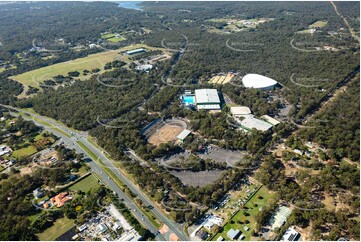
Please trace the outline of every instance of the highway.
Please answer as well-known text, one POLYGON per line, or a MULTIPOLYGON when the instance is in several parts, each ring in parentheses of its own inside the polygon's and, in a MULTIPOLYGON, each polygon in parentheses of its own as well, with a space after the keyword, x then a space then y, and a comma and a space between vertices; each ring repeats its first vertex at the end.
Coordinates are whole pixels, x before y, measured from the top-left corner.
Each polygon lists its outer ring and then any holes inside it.
MULTIPOLYGON (((28 115, 22 115, 25 119, 34 121, 37 125, 42 127, 58 136, 67 144, 68 148, 73 148, 79 153, 84 153, 85 157, 92 160, 91 155, 76 142, 80 142, 95 155, 109 168, 118 176, 127 187, 141 199, 146 206, 150 205, 152 208, 151 210, 158 220, 166 224, 169 228, 169 233, 173 233, 177 235, 179 239, 185 241, 189 240, 182 230, 178 228, 183 226, 168 219, 138 187, 131 181, 118 169, 114 165, 103 153, 103 151, 96 147, 88 141, 86 135, 81 132, 71 130, 64 125, 54 121, 47 117, 45 117, 14 107, 1 104, 1 106, 28 115), (50 124, 49 126, 34 120, 36 118, 46 123, 50 124), (59 132, 60 129, 63 132, 59 132)), ((153 225, 142 211, 134 203, 119 187, 114 181, 109 178, 102 166, 93 161, 88 163, 92 170, 98 174, 98 176, 102 178, 103 182, 119 196, 119 198, 123 199, 126 206, 128 207, 143 226, 152 232, 158 234, 156 238, 157 240, 166 241, 169 239, 158 233, 158 229, 153 225)))

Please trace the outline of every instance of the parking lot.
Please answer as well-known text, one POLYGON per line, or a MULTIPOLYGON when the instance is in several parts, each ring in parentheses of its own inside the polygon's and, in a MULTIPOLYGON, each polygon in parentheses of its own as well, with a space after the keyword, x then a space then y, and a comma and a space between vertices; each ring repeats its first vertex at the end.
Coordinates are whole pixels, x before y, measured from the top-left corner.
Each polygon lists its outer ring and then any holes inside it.
POLYGON ((217 162, 225 162, 229 165, 232 166, 236 164, 244 155, 243 152, 224 149, 213 145, 209 145, 204 153, 199 155, 201 158, 206 159, 211 159, 217 162))
POLYGON ((209 171, 194 172, 190 171, 171 171, 171 174, 177 177, 181 180, 184 185, 194 186, 195 187, 199 186, 199 187, 214 183, 214 182, 220 178, 223 172, 224 171, 218 170, 213 170, 209 171))

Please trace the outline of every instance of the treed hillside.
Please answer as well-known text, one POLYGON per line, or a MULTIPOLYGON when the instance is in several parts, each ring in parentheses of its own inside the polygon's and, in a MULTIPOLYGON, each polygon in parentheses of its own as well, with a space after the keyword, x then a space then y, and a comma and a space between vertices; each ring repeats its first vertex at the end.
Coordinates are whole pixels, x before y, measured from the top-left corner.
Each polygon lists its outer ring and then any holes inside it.
POLYGON ((304 129, 300 133, 302 138, 313 141, 328 148, 332 156, 338 159, 346 157, 354 161, 359 161, 360 153, 360 147, 359 145, 360 137, 360 79, 358 75, 352 82, 345 92, 338 96, 335 101, 319 114, 313 118, 317 121, 310 122, 310 125, 317 125, 317 128, 304 129), (322 126, 319 125, 320 121, 322 122, 322 126))
POLYGON ((0 103, 5 104, 12 104, 15 102, 16 98, 16 96, 20 94, 22 92, 23 88, 21 84, 15 81, 0 76, 0 103))
MULTIPOLYGON (((271 77, 287 87, 284 93, 288 101, 294 105, 296 111, 292 114, 296 120, 302 119, 317 106, 338 83, 342 81, 352 72, 358 68, 359 62, 359 47, 349 33, 342 19, 337 15, 329 2, 313 2, 309 4, 293 3, 243 3, 232 4, 232 10, 225 12, 216 7, 212 8, 216 3, 204 6, 200 3, 195 2, 181 6, 177 3, 160 3, 155 10, 151 4, 144 3, 153 11, 165 14, 168 6, 178 13, 164 20, 164 24, 170 28, 145 36, 145 41, 151 45, 160 46, 164 43, 171 43, 174 48, 183 45, 184 39, 181 34, 185 35, 188 40, 188 50, 184 55, 182 61, 178 62, 171 76, 176 80, 195 79, 201 82, 209 79, 212 74, 220 72, 237 71, 240 76, 250 73, 257 73, 271 77), (255 17, 274 18, 271 22, 261 24, 252 30, 245 30, 237 33, 223 34, 212 32, 210 28, 221 29, 225 23, 207 21, 212 18, 221 19, 234 19, 257 18, 255 17), (301 34, 298 32, 307 29, 310 25, 320 20, 325 21, 326 25, 313 34, 301 34), (291 43, 300 49, 314 48, 329 45, 339 49, 338 51, 301 51, 292 47, 291 43), (193 19, 196 14, 197 19, 189 23, 184 23, 184 19, 193 19), (340 35, 332 36, 328 33, 334 31, 340 31, 340 35), (253 51, 236 51, 240 49, 253 51), (238 10, 238 14, 234 12, 234 8, 238 10), (311 85, 317 88, 307 88, 311 85)), ((230 8, 230 3, 219 3, 226 9, 230 8)))

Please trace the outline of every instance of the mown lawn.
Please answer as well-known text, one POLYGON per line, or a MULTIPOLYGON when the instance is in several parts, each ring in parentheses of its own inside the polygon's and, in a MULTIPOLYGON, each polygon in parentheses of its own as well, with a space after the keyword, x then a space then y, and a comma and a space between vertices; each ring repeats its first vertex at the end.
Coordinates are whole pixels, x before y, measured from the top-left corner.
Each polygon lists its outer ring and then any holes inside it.
POLYGON ((126 40, 124 37, 115 37, 107 39, 109 41, 115 43, 120 42, 126 40))
POLYGON ((315 22, 308 27, 310 28, 321 28, 327 25, 327 21, 317 21, 315 22))
POLYGON ((12 155, 14 158, 27 157, 36 153, 37 151, 37 150, 34 146, 30 145, 30 146, 20 149, 16 150, 13 151, 12 155))
POLYGON ((74 220, 71 220, 65 217, 58 219, 55 221, 53 226, 47 229, 41 233, 36 235, 38 236, 40 241, 53 241, 60 236, 66 232, 74 226, 74 220))
POLYGON ((91 70, 97 68, 101 69, 100 74, 106 71, 103 68, 106 63, 115 60, 119 53, 123 51, 139 48, 156 49, 162 49, 160 48, 155 48, 147 46, 143 44, 137 44, 128 46, 115 50, 107 51, 89 55, 86 57, 76 59, 44 67, 34 70, 23 73, 15 76, 11 76, 10 78, 23 84, 26 86, 30 86, 40 88, 40 84, 45 80, 52 79, 54 76, 61 75, 67 76, 69 72, 77 71, 81 73, 77 79, 84 80, 90 78, 90 75, 83 75, 83 70, 91 70))
POLYGON ((230 240, 227 235, 227 233, 231 228, 240 230, 242 234, 246 236, 243 240, 248 241, 252 240, 252 232, 254 228, 255 222, 254 216, 259 213, 259 209, 267 203, 268 199, 270 199, 272 195, 269 192, 265 187, 262 187, 245 205, 243 210, 238 211, 234 217, 222 228, 220 233, 217 234, 213 239, 214 242, 220 235, 226 240, 230 240), (250 229, 247 231, 243 230, 245 225, 250 229), (248 214, 244 214, 245 211, 248 214))
POLYGON ((107 33, 109 34, 103 34, 102 33, 101 38, 107 39, 111 38, 115 36, 115 34, 111 33, 107 33))
POLYGON ((94 190, 100 186, 97 180, 93 175, 90 175, 80 181, 76 183, 70 187, 69 186, 69 190, 73 191, 77 191, 80 190, 86 193, 92 189, 94 190))

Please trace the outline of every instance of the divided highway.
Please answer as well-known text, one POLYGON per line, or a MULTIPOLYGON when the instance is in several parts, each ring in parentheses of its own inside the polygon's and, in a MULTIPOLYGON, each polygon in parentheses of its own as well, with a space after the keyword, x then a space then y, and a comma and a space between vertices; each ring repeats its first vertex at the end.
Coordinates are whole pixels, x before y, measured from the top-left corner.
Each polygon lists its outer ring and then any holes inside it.
MULTIPOLYGON (((92 154, 90 154, 76 142, 80 142, 91 152, 118 176, 125 185, 135 194, 141 199, 146 206, 152 206, 151 210, 157 219, 169 227, 169 232, 177 235, 181 241, 185 241, 189 240, 182 230, 178 230, 181 225, 172 221, 166 217, 140 189, 121 172, 114 165, 103 153, 104 152, 89 142, 86 136, 79 132, 71 130, 63 124, 53 121, 47 117, 44 117, 21 109, 6 105, 0 104, 2 106, 11 110, 14 110, 20 113, 24 113, 24 119, 33 120, 37 125, 42 126, 47 130, 62 138, 65 144, 70 148, 74 148, 77 152, 85 154, 86 158, 91 158, 92 154), (51 124, 49 126, 43 124, 45 123, 51 124), (36 119, 40 120, 41 122, 37 121, 36 119)), ((149 230, 153 233, 158 234, 156 238, 157 240, 166 241, 169 239, 158 233, 158 229, 150 222, 148 218, 138 207, 119 187, 114 181, 109 178, 103 167, 94 161, 88 163, 94 172, 96 172, 108 186, 111 189, 122 199, 123 199, 125 204, 132 212, 139 221, 149 230)))

